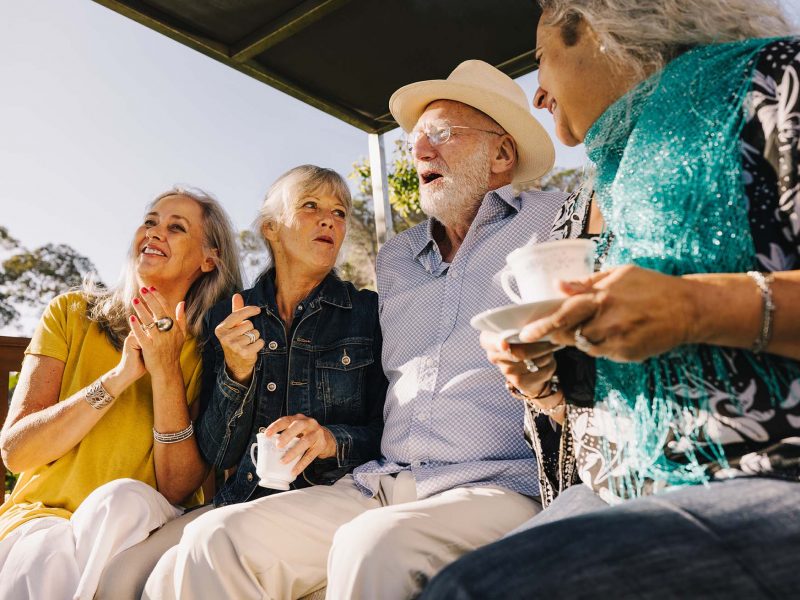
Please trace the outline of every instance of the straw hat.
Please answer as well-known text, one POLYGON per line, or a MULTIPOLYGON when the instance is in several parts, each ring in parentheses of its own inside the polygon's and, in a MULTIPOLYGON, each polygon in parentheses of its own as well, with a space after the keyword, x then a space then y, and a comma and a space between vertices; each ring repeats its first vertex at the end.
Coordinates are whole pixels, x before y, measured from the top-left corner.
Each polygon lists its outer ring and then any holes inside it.
POLYGON ((431 80, 412 83, 397 90, 390 98, 389 105, 391 113, 404 131, 409 132, 415 125, 427 106, 437 100, 452 100, 464 103, 479 110, 492 118, 512 136, 517 144, 518 162, 512 183, 520 183, 537 179, 545 174, 553 167, 555 155, 553 144, 548 134, 532 114, 525 94, 521 87, 509 77, 486 62, 478 60, 468 60, 457 66, 446 80, 431 80))

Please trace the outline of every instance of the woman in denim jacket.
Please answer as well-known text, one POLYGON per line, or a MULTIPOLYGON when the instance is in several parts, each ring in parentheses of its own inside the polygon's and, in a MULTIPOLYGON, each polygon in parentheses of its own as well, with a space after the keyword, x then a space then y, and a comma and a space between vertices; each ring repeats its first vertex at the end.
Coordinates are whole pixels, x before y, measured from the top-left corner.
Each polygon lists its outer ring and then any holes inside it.
POLYGON ((213 500, 216 506, 247 501, 275 492, 261 487, 249 451, 259 431, 265 428, 267 435, 281 432, 279 448, 297 436, 300 440, 286 453, 285 461, 301 456, 292 474, 299 475, 292 487, 333 483, 357 465, 379 456, 384 398, 387 384, 381 366, 381 340, 376 294, 340 280, 333 270, 345 233, 352 199, 345 181, 335 171, 307 165, 292 169, 277 180, 268 193, 256 222, 275 263, 260 276, 253 287, 214 307, 205 318, 209 337, 203 351, 205 378, 202 413, 197 428, 198 445, 206 461, 222 469, 237 468, 213 500))
MULTIPOLYGON (((299 435, 301 440, 287 453, 287 458, 303 455, 293 471, 299 475, 291 487, 333 483, 357 466, 379 456, 383 422, 383 407, 387 385, 381 365, 381 339, 376 294, 340 280, 333 270, 346 230, 352 200, 346 182, 335 171, 307 165, 287 171, 270 188, 256 222, 273 259, 252 288, 215 305, 206 315, 204 325, 202 403, 195 430, 199 450, 206 463, 225 470, 236 468, 213 500, 216 506, 246 502, 277 491, 257 486, 259 481, 249 450, 261 428, 270 433, 282 432, 282 444, 299 435)), ((171 521, 144 542, 119 555, 103 573, 98 598, 140 597, 149 574, 151 580, 168 576, 184 527, 212 508, 210 504, 171 521)))

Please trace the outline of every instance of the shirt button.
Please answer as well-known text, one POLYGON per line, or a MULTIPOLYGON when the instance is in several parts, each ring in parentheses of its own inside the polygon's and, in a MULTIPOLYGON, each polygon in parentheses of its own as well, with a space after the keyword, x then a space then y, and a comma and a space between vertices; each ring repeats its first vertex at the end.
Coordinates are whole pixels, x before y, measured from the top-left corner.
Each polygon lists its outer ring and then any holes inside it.
POLYGON ((252 472, 248 472, 246 477, 248 482, 250 482, 253 480, 253 476, 252 472))
POLYGON ((277 385, 273 382, 269 382, 266 387, 268 391, 273 392, 277 389, 277 385))
POLYGON ((278 344, 277 342, 273 340, 274 341, 270 341, 268 345, 269 350, 275 350, 278 348, 278 344))
POLYGON ((303 305, 301 304, 302 305, 298 305, 297 310, 296 308, 297 312, 302 312, 303 310, 303 305))
POLYGON ((341 358, 341 362, 344 366, 348 366, 351 362, 351 360, 349 356, 345 355, 341 358))

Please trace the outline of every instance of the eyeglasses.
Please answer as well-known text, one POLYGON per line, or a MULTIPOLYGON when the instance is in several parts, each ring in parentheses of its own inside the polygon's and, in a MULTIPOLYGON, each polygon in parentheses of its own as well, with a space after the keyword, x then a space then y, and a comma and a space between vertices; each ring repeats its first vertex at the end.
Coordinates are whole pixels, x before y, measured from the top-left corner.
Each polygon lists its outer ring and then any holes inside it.
POLYGON ((406 141, 409 152, 413 152, 414 147, 424 134, 429 142, 432 146, 439 146, 445 144, 451 139, 454 129, 472 130, 497 135, 505 135, 504 133, 472 127, 464 126, 451 125, 447 123, 435 124, 428 125, 421 129, 413 129, 406 137, 406 141))

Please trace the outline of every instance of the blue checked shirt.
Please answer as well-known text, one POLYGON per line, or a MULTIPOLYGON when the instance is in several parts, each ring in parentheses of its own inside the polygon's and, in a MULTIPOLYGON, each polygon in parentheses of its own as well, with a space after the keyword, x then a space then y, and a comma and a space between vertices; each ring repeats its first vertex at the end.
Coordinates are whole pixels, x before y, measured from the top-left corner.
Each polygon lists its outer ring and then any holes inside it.
POLYGON ((506 392, 503 375, 489 362, 479 343, 479 332, 470 327, 469 320, 479 312, 510 303, 501 288, 491 280, 504 265, 507 253, 529 241, 535 232, 541 241, 547 240, 555 215, 567 197, 562 193, 525 192, 516 197, 510 185, 488 193, 452 263, 444 263, 432 235, 431 219, 390 239, 378 255, 377 267, 380 319, 383 335, 383 365, 389 384, 384 411, 385 426, 381 444, 382 459, 366 463, 353 471, 356 483, 365 494, 375 495, 380 475, 412 470, 420 499, 460 486, 500 486, 530 496, 539 495, 535 460, 523 434, 523 405, 506 392))

